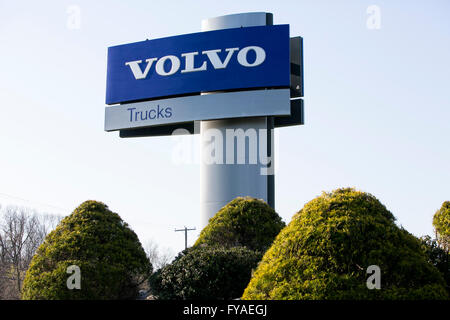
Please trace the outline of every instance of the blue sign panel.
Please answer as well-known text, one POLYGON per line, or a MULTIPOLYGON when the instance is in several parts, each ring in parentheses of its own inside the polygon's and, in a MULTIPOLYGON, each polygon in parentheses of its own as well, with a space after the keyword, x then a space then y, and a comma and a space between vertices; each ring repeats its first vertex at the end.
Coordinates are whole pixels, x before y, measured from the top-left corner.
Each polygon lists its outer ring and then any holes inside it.
POLYGON ((238 28, 196 33, 109 47, 108 54, 106 97, 106 103, 111 104, 178 95, 198 93, 202 91, 235 90, 251 88, 278 87, 290 87, 290 68, 289 25, 284 25, 238 28))

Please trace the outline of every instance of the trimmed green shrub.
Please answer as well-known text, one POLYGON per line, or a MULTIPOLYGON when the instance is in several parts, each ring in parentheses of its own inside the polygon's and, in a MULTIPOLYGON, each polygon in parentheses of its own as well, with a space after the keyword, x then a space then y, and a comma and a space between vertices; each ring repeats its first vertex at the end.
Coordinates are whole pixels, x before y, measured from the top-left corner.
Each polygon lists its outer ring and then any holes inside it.
POLYGON ((262 256, 262 252, 268 248, 278 233, 285 225, 275 211, 268 205, 264 201, 248 197, 240 197, 233 200, 224 207, 210 220, 208 225, 204 228, 194 246, 180 253, 171 264, 155 272, 150 278, 150 285, 152 293, 160 299, 228 299, 237 298, 241 296, 250 279, 252 270, 256 267, 262 256))
POLYGON ((420 240, 395 224, 395 218, 374 196, 348 188, 336 190, 330 193, 325 193, 309 202, 293 218, 287 227, 280 232, 270 249, 266 252, 243 295, 243 299, 447 299, 444 279, 437 269, 429 263, 422 249, 420 240), (368 289, 366 284, 368 279, 367 268, 372 265, 380 266, 381 273, 381 289, 368 289))
POLYGON ((38 249, 32 260, 24 281, 23 290, 23 299, 65 299, 74 299, 78 300, 93 299, 134 299, 138 293, 138 285, 148 278, 152 271, 152 267, 136 235, 116 213, 110 211, 106 205, 100 202, 92 201, 86 201, 76 208, 73 213, 62 220, 55 230, 48 234, 43 243, 38 249), (68 289, 67 280, 71 275, 66 272, 69 265, 75 265, 80 268, 81 278, 81 289, 68 289))
POLYGON ((189 248, 178 255, 171 264, 159 270, 150 277, 150 286, 153 294, 160 299, 228 299, 237 298, 241 296, 250 279, 252 270, 257 264, 260 259, 262 254, 243 247, 226 248, 208 247, 189 248))
POLYGON ((199 237, 194 246, 202 246, 207 245, 227 247, 244 246, 250 249, 264 252, 271 244, 277 235, 285 225, 278 214, 264 201, 248 197, 238 197, 222 208, 214 217, 209 220, 209 224, 202 230, 199 237))
POLYGON ((436 212, 433 218, 433 225, 435 229, 437 235, 438 243, 447 251, 449 251, 450 241, 450 201, 445 201, 442 205, 440 209, 436 212))

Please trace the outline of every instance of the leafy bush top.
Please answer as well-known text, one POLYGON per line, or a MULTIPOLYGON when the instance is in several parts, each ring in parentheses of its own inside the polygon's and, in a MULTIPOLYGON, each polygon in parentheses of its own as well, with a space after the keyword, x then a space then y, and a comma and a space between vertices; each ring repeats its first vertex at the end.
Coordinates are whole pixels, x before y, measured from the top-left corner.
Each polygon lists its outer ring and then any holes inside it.
POLYGON ((159 299, 228 299, 237 298, 241 296, 250 279, 252 270, 261 258, 261 253, 250 250, 244 247, 235 247, 231 248, 213 247, 196 247, 189 248, 178 255, 171 264, 157 271, 150 279, 150 284, 154 295, 158 296, 159 299))
POLYGON ((137 294, 137 287, 141 278, 146 279, 151 272, 152 267, 136 235, 116 213, 110 211, 106 205, 100 202, 92 201, 86 201, 76 208, 73 213, 62 220, 55 230, 48 234, 43 243, 38 249, 32 260, 24 281, 23 294, 23 299, 127 299, 134 298, 137 294), (66 282, 69 276, 66 272, 69 265, 75 265, 79 267, 81 272, 81 289, 68 290, 66 282))
POLYGON ((396 226, 394 222, 395 218, 374 196, 348 188, 336 190, 330 193, 325 193, 309 202, 293 218, 289 225, 279 233, 272 246, 265 254, 243 295, 243 299, 447 299, 444 280, 438 270, 428 262, 418 239, 403 229, 396 226), (370 265, 378 265, 381 270, 381 289, 369 290, 365 284, 369 275, 365 272, 370 265))
POLYGON ((433 225, 435 228, 437 235, 439 241, 446 250, 450 249, 449 248, 450 240, 450 201, 445 201, 442 205, 440 209, 436 212, 433 218, 433 225))
POLYGON ((209 224, 202 230, 199 237, 194 246, 207 245, 229 247, 240 246, 244 246, 250 249, 264 252, 271 244, 276 236, 285 225, 278 214, 264 201, 248 197, 238 197, 222 208, 214 217, 209 220, 209 224))

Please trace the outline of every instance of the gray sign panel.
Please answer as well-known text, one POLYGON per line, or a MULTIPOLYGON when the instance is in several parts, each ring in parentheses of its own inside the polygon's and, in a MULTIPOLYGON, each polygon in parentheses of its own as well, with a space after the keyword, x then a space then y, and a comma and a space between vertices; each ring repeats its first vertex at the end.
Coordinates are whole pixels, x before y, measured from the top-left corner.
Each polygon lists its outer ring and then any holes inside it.
POLYGON ((284 115, 290 115, 291 111, 290 100, 290 89, 274 89, 272 90, 260 90, 236 92, 220 93, 207 95, 183 97, 124 104, 105 108, 105 131, 112 131, 116 130, 164 125, 169 124, 189 122, 197 120, 208 120, 230 118, 284 115))

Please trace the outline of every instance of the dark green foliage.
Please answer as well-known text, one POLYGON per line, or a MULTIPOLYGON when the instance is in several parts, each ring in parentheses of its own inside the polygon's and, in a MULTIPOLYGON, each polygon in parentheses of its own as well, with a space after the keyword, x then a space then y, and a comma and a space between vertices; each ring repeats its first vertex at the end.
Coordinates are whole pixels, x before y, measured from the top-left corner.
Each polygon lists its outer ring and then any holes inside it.
POLYGON ((278 214, 264 201, 248 197, 244 198, 238 197, 222 208, 214 217, 209 220, 209 224, 202 230, 200 235, 194 246, 209 245, 227 247, 244 246, 250 249, 264 252, 271 244, 276 236, 285 225, 278 214))
POLYGON ((438 242, 442 248, 448 252, 450 248, 450 202, 446 200, 442 205, 440 209, 436 212, 433 218, 433 225, 436 231, 438 242))
POLYGON ((243 295, 243 299, 447 299, 444 279, 438 270, 427 261, 427 257, 423 251, 420 240, 395 224, 393 215, 372 195, 350 189, 339 189, 329 193, 325 193, 309 202, 293 218, 289 225, 279 233, 272 246, 265 254, 243 295), (370 265, 378 265, 381 270, 381 289, 369 290, 365 284, 369 275, 365 272, 370 265))
POLYGON ((450 296, 450 253, 439 246, 438 242, 434 238, 432 240, 430 236, 426 236, 421 238, 422 244, 422 248, 428 258, 428 261, 440 271, 446 282, 446 288, 450 296))
POLYGON ((228 299, 237 298, 241 296, 250 279, 252 270, 261 258, 261 253, 256 252, 243 247, 226 248, 214 247, 194 247, 186 250, 179 254, 171 264, 155 272, 150 279, 150 285, 154 294, 160 299, 228 299))
POLYGON ((72 214, 62 220, 55 230, 46 237, 44 242, 38 249, 32 260, 24 281, 23 290, 23 299, 132 299, 136 297, 138 292, 138 285, 152 272, 152 267, 136 235, 118 215, 110 211, 104 203, 93 201, 85 201, 72 214), (66 273, 67 267, 71 265, 77 265, 81 272, 81 289, 68 290, 66 282, 70 274, 66 273))
POLYGON ((169 265, 159 270, 150 277, 150 286, 154 294, 160 299, 228 299, 237 298, 241 296, 250 279, 252 270, 256 267, 262 256, 262 252, 268 248, 278 233, 285 225, 275 211, 263 201, 248 197, 244 198, 239 197, 233 200, 219 211, 202 231, 199 238, 193 247, 184 251, 169 265))

